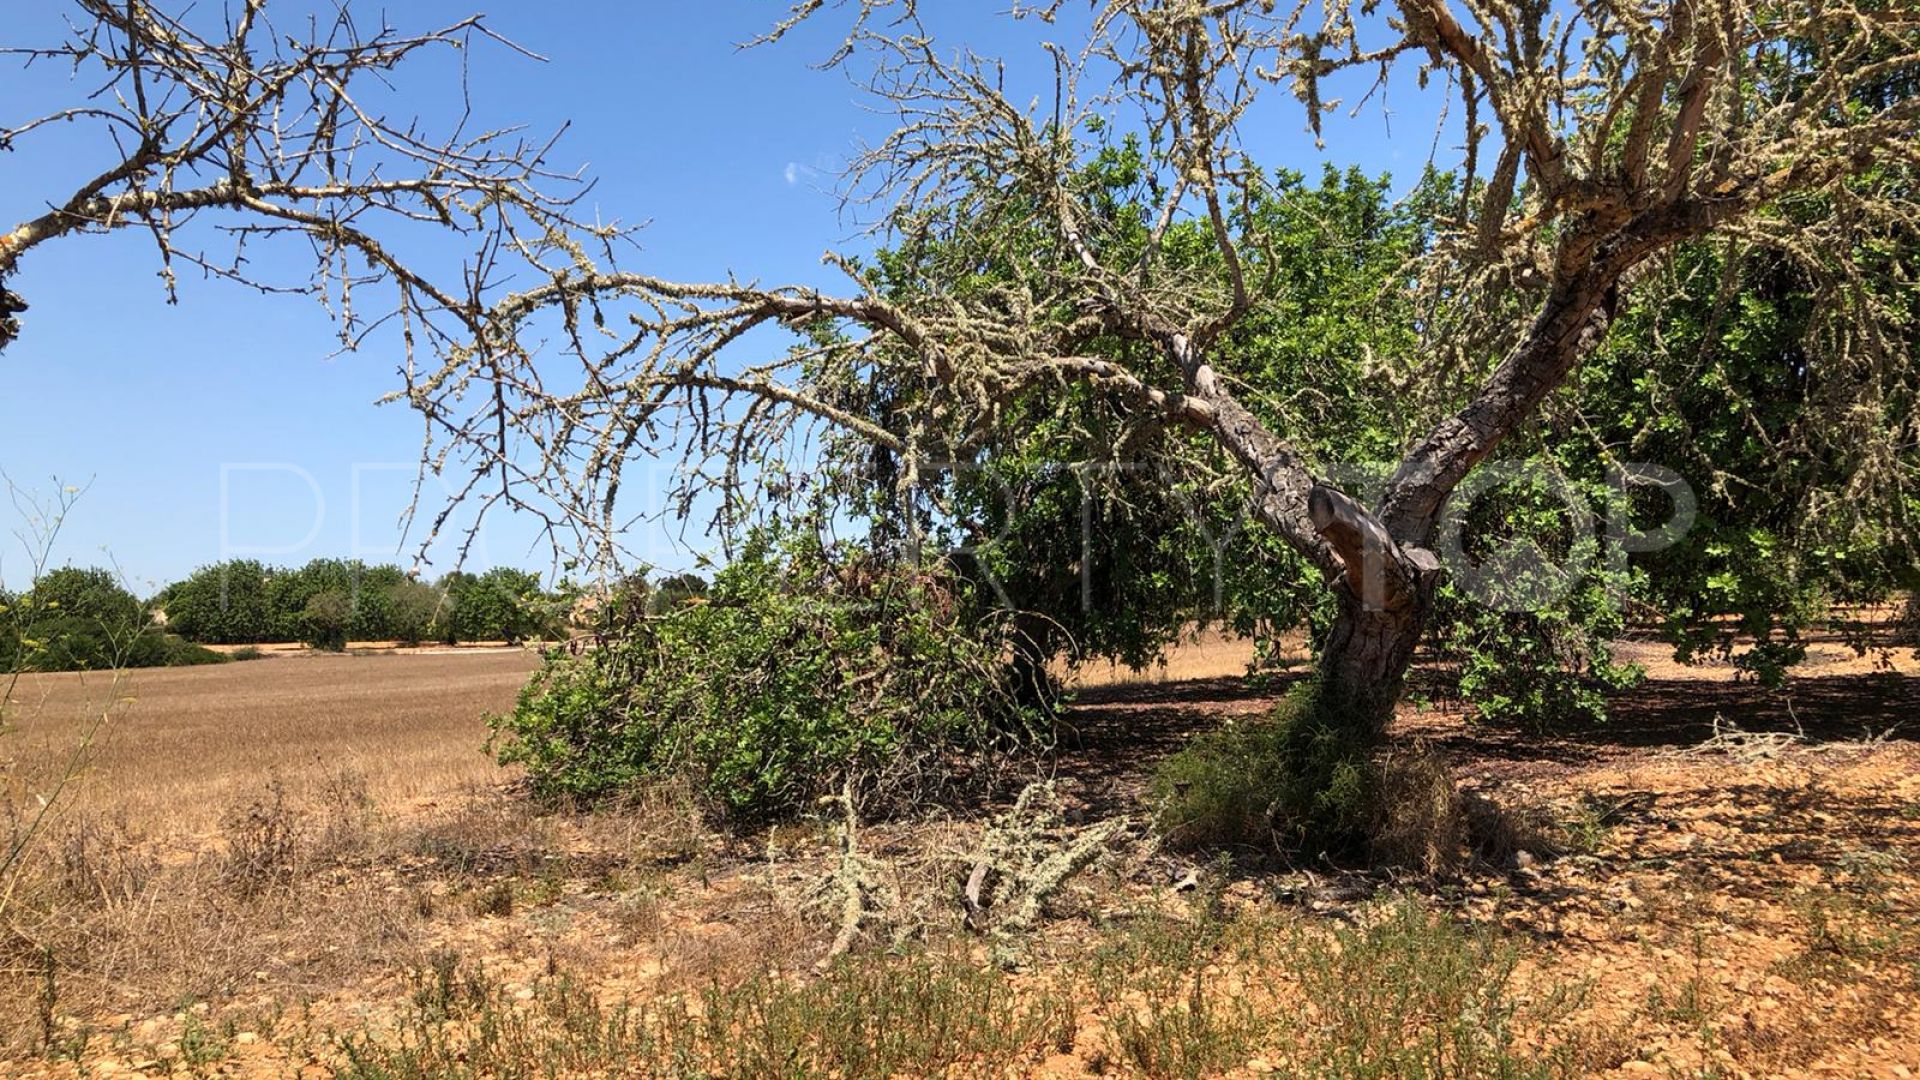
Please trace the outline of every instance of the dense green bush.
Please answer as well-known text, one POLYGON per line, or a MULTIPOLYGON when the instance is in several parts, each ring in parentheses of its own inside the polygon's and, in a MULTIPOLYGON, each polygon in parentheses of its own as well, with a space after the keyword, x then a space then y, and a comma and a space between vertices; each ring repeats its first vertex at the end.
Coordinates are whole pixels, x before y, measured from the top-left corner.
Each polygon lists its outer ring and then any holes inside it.
POLYGON ((25 594, 0 601, 0 670, 23 671, 103 670, 222 662, 225 658, 151 626, 142 606, 109 570, 65 568, 45 573, 25 594))
POLYGON ((418 645, 429 636, 445 602, 444 593, 435 586, 414 579, 404 579, 387 587, 385 599, 391 637, 404 645, 418 645))
POLYGON ((1539 731, 1606 720, 1608 693, 1637 685, 1643 674, 1637 666, 1615 662, 1611 657, 1611 633, 1622 625, 1616 608, 1575 604, 1533 612, 1506 612, 1466 604, 1453 611, 1437 638, 1438 650, 1456 663, 1460 696, 1475 707, 1482 718, 1539 731))
POLYGON ((37 579, 23 599, 28 610, 50 617, 75 619, 115 633, 125 633, 144 625, 146 621, 140 603, 120 582, 116 575, 105 569, 68 567, 50 571, 37 579))
POLYGON ((138 639, 146 629, 146 620, 138 600, 106 569, 69 567, 46 572, 8 606, 0 642, 0 657, 8 670, 97 670, 129 665, 138 639))
POLYGON ((1613 661, 1611 645, 1623 632, 1625 603, 1644 583, 1644 576, 1608 562, 1587 507, 1606 504, 1612 493, 1602 482, 1578 483, 1542 470, 1490 486, 1448 525, 1460 538, 1459 555, 1467 563, 1442 579, 1429 625, 1429 642, 1463 700, 1475 707, 1482 719, 1539 730, 1604 720, 1608 693, 1634 685, 1642 675, 1638 668, 1613 661))
POLYGON ((653 614, 664 614, 706 596, 709 591, 709 586, 705 579, 694 573, 683 572, 669 576, 648 587, 646 601, 649 611, 653 614))
POLYGON ((548 797, 595 798, 638 782, 669 776, 685 778, 724 818, 754 821, 791 813, 852 782, 872 807, 986 775, 980 768, 996 752, 1036 736, 1044 717, 1016 704, 1008 683, 1006 619, 977 617, 965 586, 944 569, 882 564, 861 550, 825 549, 809 538, 780 543, 755 537, 713 583, 707 597, 656 616, 615 605, 615 620, 589 648, 553 651, 523 693, 514 712, 494 721, 497 755, 527 767, 535 790, 548 797))
POLYGON ((354 597, 338 590, 327 590, 315 594, 309 598, 302 613, 303 641, 315 649, 337 652, 344 651, 348 643, 350 628, 354 622, 356 607, 354 597))
POLYGON ((359 560, 315 559, 298 568, 271 567, 252 560, 233 560, 204 567, 162 591, 153 603, 166 613, 169 629, 191 640, 219 645, 298 641, 326 648, 343 648, 348 640, 397 640, 410 645, 432 638, 452 644, 462 641, 521 641, 529 638, 563 636, 565 599, 544 592, 539 575, 503 567, 476 574, 455 571, 438 586, 416 581, 395 565, 367 565, 359 560))
POLYGON ((268 582, 268 593, 274 614, 275 640, 304 642, 330 648, 343 648, 348 639, 382 639, 389 636, 385 608, 385 590, 405 576, 395 567, 370 567, 358 560, 314 559, 298 569, 271 572, 268 582))
POLYGON ((1644 674, 1637 666, 1614 662, 1611 648, 1625 625, 1621 607, 1600 580, 1588 580, 1556 602, 1536 610, 1507 611, 1463 598, 1452 584, 1441 585, 1433 637, 1436 655, 1451 665, 1459 694, 1483 719, 1539 731, 1605 720, 1609 693, 1636 685, 1644 674))
POLYGON ((137 639, 126 667, 168 667, 212 665, 229 662, 232 657, 185 640, 177 635, 149 629, 137 639))
POLYGON ((458 571, 449 574, 440 585, 447 601, 440 615, 436 636, 446 643, 503 641, 513 645, 528 638, 556 636, 546 610, 545 597, 538 574, 498 566, 479 575, 458 571))

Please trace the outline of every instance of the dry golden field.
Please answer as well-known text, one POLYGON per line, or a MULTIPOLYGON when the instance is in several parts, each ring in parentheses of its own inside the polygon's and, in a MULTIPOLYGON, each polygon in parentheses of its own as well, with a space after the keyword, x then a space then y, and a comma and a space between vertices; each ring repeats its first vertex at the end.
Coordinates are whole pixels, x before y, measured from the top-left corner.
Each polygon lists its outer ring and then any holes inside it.
POLYGON ((122 675, 69 673, 23 676, 14 691, 11 713, 15 727, 5 751, 26 776, 43 778, 60 767, 89 733, 92 741, 72 799, 88 810, 186 834, 211 828, 224 810, 271 779, 281 782, 289 797, 304 801, 341 772, 358 775, 370 796, 390 805, 499 781, 501 771, 480 751, 487 735, 483 715, 509 709, 538 656, 523 649, 475 648, 402 654, 314 655, 296 652, 211 667, 137 670, 122 675))
POLYGON ((1017 1076, 1339 1076, 1893 1077, 1920 1075, 1920 763, 1905 722, 1920 712, 1912 650, 1880 659, 1824 644, 1789 696, 1732 681, 1727 667, 1679 668, 1636 645, 1653 678, 1621 700, 1609 728, 1546 737, 1489 729, 1416 692, 1397 734, 1509 823, 1509 849, 1425 872, 1231 866, 1159 850, 1142 829, 1144 775, 1195 732, 1265 711, 1272 697, 1244 683, 1245 646, 1210 638, 1176 652, 1159 671, 1088 670, 1056 761, 1047 817, 1023 824, 1003 805, 859 825, 852 848, 874 908, 842 962, 821 973, 842 917, 833 882, 851 864, 839 815, 747 835, 714 831, 668 791, 588 814, 531 807, 483 753, 484 713, 506 709, 536 657, 512 650, 276 657, 210 668, 22 679, 15 695, 6 810, 20 820, 90 732, 84 765, 0 899, 0 1076, 1017 1076), (1018 835, 1034 865, 1122 817, 1101 858, 1046 903, 1029 931, 973 933, 957 896, 978 853, 1018 835))

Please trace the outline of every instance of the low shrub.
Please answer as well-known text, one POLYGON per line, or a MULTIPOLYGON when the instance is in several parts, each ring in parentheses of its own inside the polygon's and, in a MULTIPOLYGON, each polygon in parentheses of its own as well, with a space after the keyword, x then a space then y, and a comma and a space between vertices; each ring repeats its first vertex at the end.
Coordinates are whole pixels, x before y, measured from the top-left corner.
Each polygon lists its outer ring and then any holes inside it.
POLYGON ((1046 717, 1016 702, 1006 659, 1011 653, 1004 619, 979 616, 965 585, 942 568, 890 562, 854 547, 825 548, 817 539, 756 536, 716 578, 708 594, 655 615, 633 605, 610 605, 608 623, 588 647, 551 651, 510 714, 494 720, 494 748, 502 762, 524 764, 537 794, 593 800, 644 781, 681 777, 713 811, 730 820, 758 821, 790 814, 852 783, 870 811, 929 794, 966 779, 984 779, 1000 752, 1034 739, 1046 717))
POLYGON ((128 668, 192 665, 223 662, 226 658, 154 626, 139 601, 121 585, 115 573, 102 569, 63 568, 45 573, 26 594, 15 597, 0 596, 0 671, 101 671, 128 668))
POLYGON ((198 666, 225 663, 233 658, 214 650, 208 649, 173 634, 148 631, 136 641, 131 662, 126 666, 137 667, 159 667, 198 666))
POLYGON ((1473 838, 1468 806, 1444 758, 1422 740, 1383 749, 1374 760, 1371 821, 1368 838, 1370 859, 1376 864, 1404 868, 1431 875, 1456 871, 1468 857, 1473 838))
POLYGON ((432 630, 434 619, 440 614, 445 601, 443 593, 433 585, 413 579, 407 579, 393 585, 387 590, 386 605, 389 615, 390 629, 395 640, 404 645, 417 646, 427 639, 432 630))
POLYGON ((1428 644, 1454 677, 1460 696, 1486 720, 1538 731, 1605 720, 1608 693, 1634 685, 1642 674, 1636 666, 1614 663, 1610 646, 1624 631, 1626 599, 1646 590, 1645 575, 1613 561, 1587 521, 1568 510, 1573 504, 1605 505, 1616 494, 1598 481, 1548 477, 1542 473, 1497 480, 1461 505, 1435 540, 1444 547, 1457 542, 1462 560, 1440 583, 1428 624, 1428 644))
POLYGON ((1354 920, 1344 926, 1247 911, 1225 920, 1205 910, 1194 917, 1147 916, 1108 936, 1096 954, 1085 981, 1094 993, 1114 1051, 1131 1076, 1192 1077, 1247 1074, 1246 1063, 1257 1056, 1287 1063, 1276 1075, 1363 1080, 1463 1077, 1539 1078, 1590 1075, 1593 1064, 1581 1035, 1563 1023, 1580 1003, 1576 994, 1528 994, 1513 985, 1520 954, 1510 941, 1424 909, 1409 897, 1353 908, 1354 920))
POLYGON ((536 978, 522 990, 451 952, 436 952, 412 976, 413 993, 391 1022, 364 1022, 335 1037, 333 1074, 354 1080, 432 1077, 508 1078, 589 1075, 873 1078, 1030 1075, 1051 1055, 1072 1052, 1088 1073, 1173 1078, 1275 1074, 1344 1080, 1427 1080, 1456 1077, 1554 1080, 1608 1071, 1614 1064, 1572 1019, 1583 1003, 1578 994, 1518 985, 1519 953, 1510 941, 1398 900, 1360 908, 1350 927, 1258 914, 1180 918, 1148 912, 1103 931, 1090 957, 1020 977, 934 947, 846 956, 816 979, 792 979, 773 968, 684 993, 621 1002, 597 994, 565 972, 536 978))
POLYGON ((767 971, 738 984, 634 1003, 607 1001, 565 974, 534 980, 530 998, 512 997, 498 979, 443 952, 414 977, 413 1003, 391 1027, 350 1032, 336 1041, 341 1061, 334 1074, 349 1080, 387 1080, 404 1077, 503 1078, 597 1075, 649 1078, 704 1076, 763 1077, 842 1077, 848 1080, 881 1080, 909 1076, 1000 1076, 1025 1074, 1049 1052, 1071 1042, 1073 1015, 1059 996, 1018 995, 1006 973, 942 955, 846 958, 818 979, 798 982, 767 971))
POLYGON ((1228 725, 1195 738, 1190 745, 1169 757, 1156 771, 1151 787, 1157 827, 1173 846, 1194 849, 1250 848, 1261 852, 1313 854, 1352 851, 1364 845, 1375 816, 1376 774, 1367 743, 1355 734, 1362 728, 1329 716, 1313 684, 1295 687, 1267 717, 1228 725))
POLYGON ((1579 1037, 1559 1028, 1580 1003, 1576 992, 1521 995, 1513 985, 1520 955, 1512 943, 1402 900, 1363 926, 1338 927, 1330 934, 1302 934, 1283 943, 1281 969, 1298 973, 1301 998, 1311 1004, 1293 1060, 1301 1075, 1330 1078, 1539 1077, 1590 1075, 1595 1062, 1584 1060, 1579 1037), (1536 1034, 1522 1039, 1525 1028, 1536 1034))

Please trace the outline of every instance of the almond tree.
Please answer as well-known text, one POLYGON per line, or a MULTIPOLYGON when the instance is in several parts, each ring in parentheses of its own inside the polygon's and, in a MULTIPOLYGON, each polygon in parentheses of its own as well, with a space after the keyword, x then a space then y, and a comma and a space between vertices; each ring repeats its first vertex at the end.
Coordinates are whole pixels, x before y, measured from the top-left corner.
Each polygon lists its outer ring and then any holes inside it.
MULTIPOLYGON (((1094 6, 1080 46, 1053 46, 1055 91, 1027 104, 1009 97, 999 63, 933 41, 910 3, 861 0, 833 64, 858 70, 898 125, 851 166, 848 194, 883 202, 889 238, 1019 236, 1021 247, 993 253, 1014 274, 987 287, 882 294, 853 258, 829 253, 848 290, 666 280, 590 261, 577 248, 547 262, 541 282, 462 317, 481 332, 437 366, 416 371, 404 394, 441 432, 440 453, 477 447, 487 476, 536 478, 564 516, 617 544, 622 468, 638 455, 667 454, 679 462, 681 508, 716 493, 724 510, 776 493, 795 479, 780 466, 797 439, 823 425, 896 455, 903 492, 989 443, 1014 401, 1084 383, 1142 424, 1183 426, 1234 459, 1258 519, 1324 572, 1340 612, 1318 662, 1323 702, 1356 734, 1375 739, 1394 709, 1441 571, 1431 547, 1450 493, 1524 424, 1606 334, 1623 290, 1679 243, 1719 234, 1777 246, 1841 285, 1832 295, 1858 298, 1856 350, 1889 350, 1892 339, 1847 252, 1828 235, 1911 227, 1920 98, 1886 90, 1912 80, 1920 60, 1920 15, 1909 0, 1598 0, 1570 6, 1535 0, 1428 0, 1284 7, 1250 0, 1107 0, 1094 6), (1406 279, 1423 310, 1422 347, 1395 375, 1421 428, 1376 500, 1346 495, 1244 401, 1220 343, 1266 299, 1274 264, 1244 212, 1265 182, 1243 141, 1252 125, 1279 123, 1274 91, 1299 99, 1315 132, 1335 106, 1328 88, 1356 74, 1446 97, 1460 125, 1458 204, 1406 279), (1079 171, 1116 128, 1145 140, 1158 205, 1140 221, 1104 213, 1079 171), (857 386, 881 376, 919 388, 896 414, 877 420, 857 405, 857 386), (1819 197, 1833 208, 1817 220, 1772 212, 1786 200, 1819 197), (1204 253, 1167 250, 1180 222, 1198 226, 1204 253), (538 356, 534 339, 553 330, 571 363, 538 356), (786 346, 765 353, 765 327, 791 330, 786 346)), ((835 8, 807 0, 768 39, 835 8)), ((1078 14, 1059 2, 1011 17, 1052 20, 1078 14)))

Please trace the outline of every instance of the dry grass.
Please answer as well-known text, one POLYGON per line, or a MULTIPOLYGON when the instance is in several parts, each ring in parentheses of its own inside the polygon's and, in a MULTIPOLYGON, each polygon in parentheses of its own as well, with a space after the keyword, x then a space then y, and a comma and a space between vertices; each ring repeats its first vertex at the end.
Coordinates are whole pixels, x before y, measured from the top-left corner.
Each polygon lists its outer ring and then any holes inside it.
MULTIPOLYGON (((499 801, 504 772, 483 753, 486 712, 508 709, 536 658, 524 651, 461 651, 411 655, 287 656, 211 667, 145 670, 115 676, 72 673, 24 676, 9 703, 0 820, 31 814, 63 773, 80 764, 28 849, 24 874, 6 883, 0 911, 0 1014, 33 1019, 0 1026, 0 1054, 91 1042, 92 1018, 141 1015, 186 1001, 279 1003, 414 961, 422 939, 421 891, 381 868, 417 847, 416 833, 441 827, 433 807, 499 801)), ((497 819, 468 828, 464 846, 484 853, 514 840, 497 819)))

